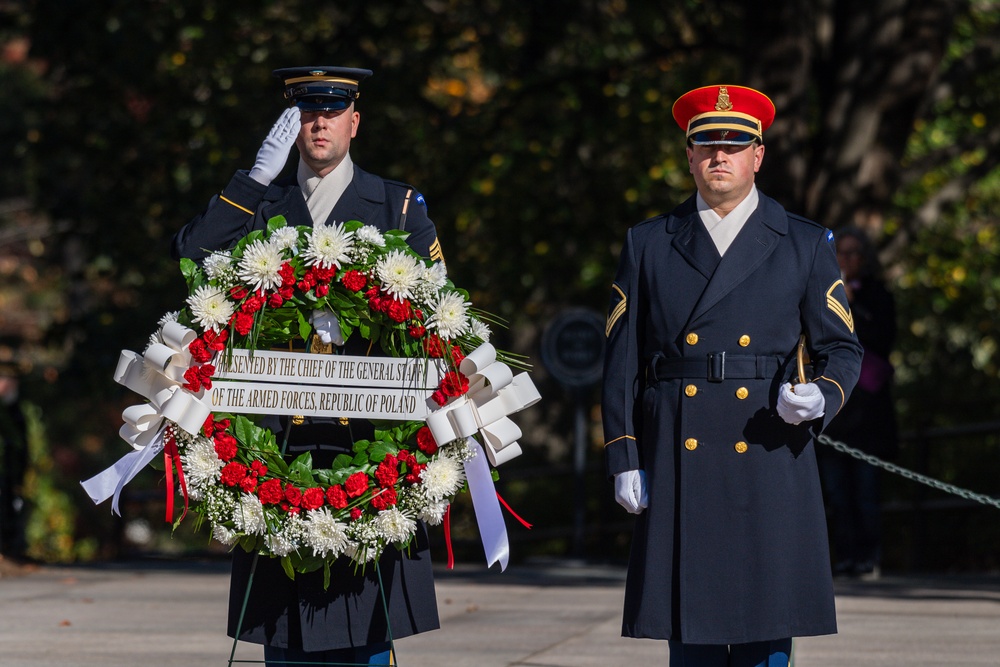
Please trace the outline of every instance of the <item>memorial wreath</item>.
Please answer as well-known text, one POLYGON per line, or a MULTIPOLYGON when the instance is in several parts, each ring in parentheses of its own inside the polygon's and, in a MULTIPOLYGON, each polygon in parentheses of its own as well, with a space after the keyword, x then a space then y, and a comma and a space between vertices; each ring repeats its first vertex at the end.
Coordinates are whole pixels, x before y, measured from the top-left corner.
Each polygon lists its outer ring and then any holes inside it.
MULTIPOLYGON (((495 318, 472 308, 467 293, 450 282, 442 263, 423 259, 406 244, 404 231, 382 231, 357 221, 312 227, 289 227, 281 216, 240 240, 231 250, 211 253, 202 263, 180 260, 189 295, 182 310, 163 316, 143 355, 124 352, 115 379, 150 398, 150 404, 126 409, 122 436, 136 448, 137 461, 117 464, 113 480, 103 479, 103 491, 88 490, 97 503, 115 492, 115 510, 121 487, 152 458, 146 447, 164 453, 167 486, 167 517, 173 518, 174 472, 185 504, 177 526, 191 507, 199 524, 207 520, 216 541, 280 559, 288 576, 324 568, 343 555, 362 565, 377 558, 389 544, 405 550, 416 534, 418 521, 440 525, 455 494, 466 487, 467 463, 483 451, 469 436, 482 428, 488 408, 473 409, 472 428, 456 427, 443 417, 434 431, 422 419, 375 421, 374 439, 355 441, 352 452, 337 455, 330 468, 314 468, 309 452, 287 461, 280 437, 262 425, 252 406, 267 404, 265 391, 255 391, 246 415, 227 411, 221 387, 237 387, 225 378, 255 375, 265 364, 252 364, 255 355, 263 359, 296 340, 339 343, 358 335, 391 357, 416 361, 399 375, 412 378, 421 371, 424 411, 442 416, 457 403, 475 404, 469 391, 496 395, 495 381, 476 356, 519 364, 511 355, 499 354, 488 344, 495 318)), ((491 462, 513 438, 503 436, 488 449, 491 462)), ((528 398, 502 412, 516 411, 538 399, 528 379, 528 398)), ((291 406, 271 406, 270 414, 296 415, 291 406)), ((83 483, 96 488, 98 477, 83 483)))

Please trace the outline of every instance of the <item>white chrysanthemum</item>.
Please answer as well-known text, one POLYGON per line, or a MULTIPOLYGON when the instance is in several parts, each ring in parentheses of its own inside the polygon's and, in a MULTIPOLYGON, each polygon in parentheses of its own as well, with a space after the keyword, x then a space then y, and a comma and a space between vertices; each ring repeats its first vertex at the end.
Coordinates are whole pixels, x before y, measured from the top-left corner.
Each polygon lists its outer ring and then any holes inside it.
POLYGON ((302 256, 311 265, 315 265, 321 268, 329 268, 335 265, 340 266, 350 260, 350 252, 354 244, 353 233, 345 231, 343 225, 327 225, 315 226, 309 236, 308 246, 302 256))
POLYGON ((438 500, 436 501, 429 501, 422 507, 418 513, 418 519, 432 526, 440 525, 443 521, 444 516, 450 504, 447 500, 438 500))
POLYGON ((179 311, 169 311, 162 316, 157 323, 158 327, 158 331, 163 328, 167 324, 173 322, 177 322, 179 315, 179 311))
POLYGON ((443 262, 437 261, 428 266, 425 266, 420 279, 438 289, 444 287, 447 281, 447 272, 446 267, 443 262))
POLYGON ((297 249, 299 236, 298 231, 293 227, 286 226, 275 229, 269 238, 269 243, 280 250, 290 249, 294 252, 297 249))
POLYGON ((435 501, 449 498, 457 492, 465 482, 465 476, 464 469, 458 461, 447 456, 440 456, 430 461, 420 475, 428 500, 435 501))
POLYGON ((238 538, 238 534, 220 523, 214 523, 212 529, 213 538, 222 544, 228 546, 235 544, 238 538))
POLYGON ((416 522, 396 508, 392 507, 378 513, 373 522, 376 529, 387 542, 403 543, 409 540, 416 532, 416 522))
POLYGON ((208 285, 201 285, 186 301, 190 308, 194 321, 201 324, 203 328, 219 331, 226 326, 234 311, 234 306, 218 288, 208 285))
POLYGON ((469 305, 461 294, 457 292, 450 292, 440 297, 432 306, 433 312, 426 322, 427 329, 435 330, 439 336, 447 340, 453 339, 467 332, 469 325, 469 319, 467 313, 469 305))
POLYGON ((276 533, 269 534, 265 539, 265 543, 271 554, 278 556, 285 556, 295 551, 299 548, 304 531, 304 523, 300 517, 296 515, 289 515, 276 533))
POLYGON ((385 239, 382 233, 375 227, 370 225, 366 225, 355 231, 355 236, 358 241, 366 242, 378 247, 385 247, 385 239))
POLYGON ((203 262, 203 268, 207 277, 211 280, 215 280, 228 273, 231 273, 233 269, 231 253, 228 250, 224 251, 216 251, 211 253, 203 262))
POLYGON ((224 463, 217 455, 213 441, 203 437, 199 437, 186 446, 181 456, 181 460, 184 467, 186 481, 191 499, 197 501, 201 500, 207 488, 213 485, 217 482, 224 463))
POLYGON ((237 529, 248 535, 263 535, 266 531, 266 525, 263 507, 257 495, 243 493, 240 498, 239 504, 234 508, 233 517, 233 522, 237 529))
POLYGON ((270 290, 281 286, 282 280, 279 274, 283 261, 281 250, 275 246, 257 239, 245 248, 238 265, 238 272, 239 278, 249 285, 252 291, 259 290, 270 290))
POLYGON ((470 324, 469 328, 471 335, 478 338, 484 342, 484 343, 489 342, 492 332, 488 325, 476 318, 470 318, 470 324))
POLYGON ((367 544, 369 543, 350 542, 345 548, 343 553, 357 563, 365 563, 372 562, 380 556, 381 550, 377 543, 367 544))
POLYGON ((345 524, 335 519, 333 513, 326 507, 308 512, 305 523, 304 542, 319 558, 338 557, 349 545, 345 524))
POLYGON ((381 282, 383 290, 399 301, 412 297, 414 289, 420 280, 421 266, 417 259, 400 250, 395 250, 380 258, 375 267, 376 274, 381 282))

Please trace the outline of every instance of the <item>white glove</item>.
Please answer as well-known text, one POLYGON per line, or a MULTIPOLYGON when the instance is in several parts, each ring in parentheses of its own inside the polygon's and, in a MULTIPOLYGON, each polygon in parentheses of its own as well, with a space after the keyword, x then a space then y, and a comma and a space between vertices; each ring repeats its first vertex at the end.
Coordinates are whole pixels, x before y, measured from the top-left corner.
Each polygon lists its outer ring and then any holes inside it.
POLYGON ((336 314, 328 310, 315 310, 311 312, 311 323, 314 328, 317 335, 324 344, 333 344, 339 346, 344 345, 345 341, 336 314))
POLYGON ((630 513, 638 514, 648 507, 648 491, 646 483, 645 472, 641 470, 630 470, 615 474, 614 481, 616 501, 630 513))
POLYGON ((249 176, 263 185, 268 185, 279 175, 287 161, 291 148, 297 138, 300 128, 300 109, 296 106, 285 110, 269 132, 257 154, 254 166, 249 172, 249 176))
POLYGON ((785 383, 780 387, 776 408, 778 415, 787 423, 796 425, 804 421, 809 421, 825 415, 825 398, 819 388, 814 383, 804 383, 796 384, 793 388, 790 383, 785 383))

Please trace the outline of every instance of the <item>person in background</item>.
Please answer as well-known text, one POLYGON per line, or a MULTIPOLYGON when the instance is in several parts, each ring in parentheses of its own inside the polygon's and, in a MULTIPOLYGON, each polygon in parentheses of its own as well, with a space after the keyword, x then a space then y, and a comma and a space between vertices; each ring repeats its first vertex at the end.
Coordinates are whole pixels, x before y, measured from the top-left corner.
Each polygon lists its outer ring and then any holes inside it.
MULTIPOLYGON (((173 239, 172 255, 200 260, 214 250, 227 249, 252 230, 265 229, 268 219, 282 214, 290 227, 359 220, 382 231, 399 228, 409 233, 406 242, 421 256, 444 261, 434 225, 427 216, 425 200, 412 186, 370 174, 353 163, 348 151, 361 123, 356 106, 360 82, 373 73, 365 69, 320 66, 278 69, 273 73, 282 81, 287 107, 264 140, 252 169, 236 173, 221 194, 213 198, 205 211, 180 230, 173 239), (279 178, 294 144, 299 154, 295 175, 279 178)), ((387 547, 378 565, 384 587, 380 586, 374 566, 358 572, 345 556, 332 565, 329 590, 324 590, 322 571, 297 575, 293 581, 284 572, 277 558, 256 557, 238 548, 234 549, 229 608, 229 635, 264 647, 264 658, 269 667, 297 664, 343 664, 386 665, 392 663, 391 640, 439 628, 439 624, 426 528, 422 525, 408 554, 387 547)), ((280 442, 288 428, 287 444, 291 457, 310 451, 314 468, 330 467, 337 453, 350 453, 354 441, 373 438, 375 428, 365 419, 338 420, 305 417, 301 420, 270 418, 261 424, 275 432, 280 442)), ((343 342, 335 317, 319 321, 312 321, 321 336, 312 336, 310 351, 330 353, 333 342, 348 354, 366 355, 370 344, 356 335, 343 342)))
MULTIPOLYGON (((859 341, 865 349, 859 380, 849 401, 825 431, 828 436, 868 454, 890 461, 898 452, 897 424, 892 393, 894 369, 889 360, 897 332, 895 301, 881 277, 881 268, 873 245, 865 232, 856 228, 843 228, 836 233, 837 258, 843 277, 859 341)), ((856 576, 864 578, 879 578, 881 557, 881 534, 879 468, 826 446, 819 450, 820 473, 826 498, 834 561, 833 570, 834 576, 856 576)))
POLYGON ((672 115, 687 137, 686 154, 697 192, 670 213, 647 220, 628 230, 611 291, 602 403, 607 465, 619 504, 637 515, 627 575, 622 635, 668 640, 670 667, 788 667, 792 637, 836 633, 836 617, 823 502, 813 441, 845 403, 859 374, 861 354, 834 250, 832 231, 787 211, 756 188, 754 181, 765 154, 763 135, 775 116, 774 104, 761 92, 741 86, 713 85, 690 91, 675 101, 672 115), (798 376, 797 351, 804 334, 812 365, 805 378, 798 376))

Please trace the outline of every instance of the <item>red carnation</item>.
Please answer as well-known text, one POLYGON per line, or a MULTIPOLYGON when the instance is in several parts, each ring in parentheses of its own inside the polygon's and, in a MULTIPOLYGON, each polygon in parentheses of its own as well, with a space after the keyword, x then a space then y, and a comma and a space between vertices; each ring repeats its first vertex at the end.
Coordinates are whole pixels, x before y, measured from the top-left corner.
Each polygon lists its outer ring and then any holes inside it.
POLYGON ((294 268, 288 263, 284 262, 279 269, 278 273, 282 280, 282 287, 286 287, 295 284, 294 268))
POLYGON ((350 270, 345 273, 341 279, 342 284, 349 290, 354 292, 358 292, 365 288, 367 281, 366 276, 361 272, 354 270, 350 270))
POLYGON ((214 421, 214 431, 217 433, 221 431, 226 431, 230 426, 230 419, 224 419, 222 420, 214 421))
POLYGON ((326 499, 327 503, 336 509, 345 509, 348 503, 348 497, 344 489, 341 485, 336 485, 328 488, 326 494, 326 499))
POLYGON ((452 360, 456 367, 464 360, 465 356, 461 349, 457 345, 453 345, 451 349, 451 354, 452 360))
POLYGON ((241 482, 247 475, 247 467, 241 463, 233 461, 222 468, 220 480, 225 486, 235 486, 241 482))
POLYGON ((356 472, 347 478, 344 484, 345 490, 348 496, 352 498, 359 496, 366 492, 369 486, 369 480, 367 474, 363 472, 356 472))
POLYGON ((428 455, 432 455, 437 452, 438 446, 429 427, 425 426, 419 429, 416 435, 417 445, 421 451, 428 455))
POLYGON ((268 304, 270 307, 275 309, 280 307, 284 302, 284 300, 281 294, 277 292, 273 292, 268 299, 268 304))
POLYGON ((395 489, 396 488, 390 487, 385 489, 371 499, 371 503, 374 508, 380 511, 384 510, 396 504, 398 500, 395 489))
POLYGON ((254 322, 253 316, 244 312, 240 312, 235 315, 234 328, 240 335, 247 336, 252 329, 254 322))
POLYGON ((377 466, 374 476, 379 486, 384 488, 394 486, 398 480, 398 462, 394 456, 389 455, 377 466))
POLYGON ((210 413, 203 424, 202 429, 205 437, 211 437, 214 431, 214 426, 215 422, 214 418, 214 414, 210 413))
POLYGON ((450 371, 442 378, 440 389, 447 396, 460 396, 466 393, 469 387, 469 382, 467 377, 459 371, 450 371))
POLYGON ((390 319, 397 323, 401 323, 409 319, 412 311, 409 301, 397 301, 393 299, 389 301, 386 312, 390 319))
POLYGON ((225 344, 229 334, 227 330, 223 330, 217 333, 209 328, 202 336, 205 346, 210 350, 217 351, 221 351, 225 349, 225 344))
POLYGON ((325 501, 325 494, 322 488, 317 487, 313 487, 308 489, 303 493, 301 505, 304 510, 314 510, 322 507, 325 501))
POLYGON ((248 314, 252 314, 260 310, 263 306, 265 302, 265 298, 261 291, 258 290, 251 295, 246 299, 241 307, 241 312, 248 314))
POLYGON ((213 354, 207 349, 204 342, 200 337, 189 343, 188 350, 193 360, 197 362, 202 363, 209 361, 213 354))
POLYGON ((242 490, 247 493, 253 493, 256 488, 258 483, 258 479, 254 476, 249 475, 240 480, 239 485, 242 490))
POLYGON ((445 347, 444 341, 437 335, 432 335, 425 340, 424 345, 429 356, 433 358, 440 358, 444 357, 445 347))
POLYGON ((229 292, 231 298, 237 301, 244 299, 248 295, 248 290, 243 285, 238 285, 231 288, 229 292))
POLYGON ((363 513, 360 507, 355 507, 350 510, 350 515, 352 520, 357 520, 362 517, 363 513))
POLYGON ((318 284, 315 288, 315 293, 317 297, 322 297, 326 296, 329 292, 329 286, 326 284, 318 284))
POLYGON ((225 462, 231 461, 236 456, 238 449, 238 443, 235 437, 230 434, 223 432, 219 432, 214 435, 215 450, 220 459, 225 462))
POLYGON ((260 460, 254 460, 251 464, 250 471, 254 476, 261 477, 265 476, 267 474, 268 470, 267 466, 260 460))
POLYGON ((409 326, 408 331, 409 335, 414 338, 420 338, 424 336, 426 332, 426 328, 421 324, 413 324, 409 326))
POLYGON ((279 504, 284 498, 280 480, 276 479, 271 479, 262 483, 258 489, 257 494, 262 504, 269 505, 279 504))
POLYGON ((316 277, 317 281, 329 283, 335 274, 337 269, 337 265, 333 265, 329 267, 316 266, 312 268, 316 277))
POLYGON ((405 477, 406 481, 412 484, 416 484, 421 482, 421 473, 426 468, 426 464, 418 464, 420 463, 412 465, 410 472, 405 477))
POLYGON ((302 494, 301 490, 289 483, 285 488, 285 498, 289 505, 297 507, 301 504, 302 498, 302 494))

